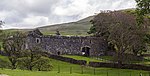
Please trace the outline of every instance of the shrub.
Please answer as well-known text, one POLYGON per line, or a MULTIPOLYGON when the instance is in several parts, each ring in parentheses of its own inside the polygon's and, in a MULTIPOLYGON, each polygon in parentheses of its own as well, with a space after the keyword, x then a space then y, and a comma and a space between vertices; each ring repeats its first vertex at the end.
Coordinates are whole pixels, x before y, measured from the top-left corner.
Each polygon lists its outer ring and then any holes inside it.
POLYGON ((33 67, 36 69, 38 69, 38 71, 51 71, 53 67, 51 63, 50 65, 50 60, 48 58, 42 57, 40 59, 34 62, 35 66, 33 67))
POLYGON ((0 59, 0 68, 10 68, 10 63, 7 61, 0 59))

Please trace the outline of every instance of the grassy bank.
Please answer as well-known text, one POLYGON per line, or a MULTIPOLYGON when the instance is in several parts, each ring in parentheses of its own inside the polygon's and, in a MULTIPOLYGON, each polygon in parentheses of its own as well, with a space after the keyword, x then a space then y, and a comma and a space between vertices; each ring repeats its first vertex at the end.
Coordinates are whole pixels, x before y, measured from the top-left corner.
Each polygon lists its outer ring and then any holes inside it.
MULTIPOLYGON (((53 70, 51 71, 34 71, 22 70, 18 69, 14 70, 6 69, 0 69, 0 73, 2 74, 6 74, 10 76, 108 76, 106 75, 111 76, 139 76, 140 73, 144 74, 144 76, 149 76, 148 73, 148 71, 132 70, 125 69, 121 69, 105 68, 94 68, 86 66, 77 65, 64 62, 58 60, 50 59, 50 61, 53 66, 53 70)), ((3 59, 8 60, 7 57, 3 56, 0 56, 0 59, 3 59)))

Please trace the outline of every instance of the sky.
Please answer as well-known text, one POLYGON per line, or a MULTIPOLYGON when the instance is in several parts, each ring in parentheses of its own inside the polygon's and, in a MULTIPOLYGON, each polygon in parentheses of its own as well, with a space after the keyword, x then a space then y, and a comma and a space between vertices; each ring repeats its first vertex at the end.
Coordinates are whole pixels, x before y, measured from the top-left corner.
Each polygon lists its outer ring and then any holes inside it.
POLYGON ((118 10, 123 9, 134 8, 136 7, 136 3, 135 0, 1 0, 0 3, 0 20, 4 21, 5 23, 3 27, 4 29, 13 28, 32 28, 41 27, 41 26, 57 24, 71 22, 79 20, 95 14, 95 13, 99 13, 102 10, 118 10))

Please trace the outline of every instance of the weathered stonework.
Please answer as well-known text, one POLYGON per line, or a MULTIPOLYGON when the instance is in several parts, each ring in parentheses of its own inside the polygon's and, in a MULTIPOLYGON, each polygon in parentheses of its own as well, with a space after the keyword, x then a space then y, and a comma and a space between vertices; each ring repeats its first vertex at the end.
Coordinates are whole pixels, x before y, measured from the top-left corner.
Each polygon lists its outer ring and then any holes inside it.
POLYGON ((97 56, 104 55, 104 51, 105 52, 107 48, 107 44, 105 40, 104 39, 100 37, 96 37, 86 36, 85 37, 81 36, 59 36, 55 35, 57 36, 47 35, 42 35, 38 29, 35 33, 35 31, 31 31, 28 35, 27 39, 27 43, 29 48, 33 48, 32 47, 37 45, 40 44, 40 46, 42 49, 42 51, 45 51, 56 55, 59 54, 66 54, 79 55, 83 55, 83 54, 87 56, 97 56))

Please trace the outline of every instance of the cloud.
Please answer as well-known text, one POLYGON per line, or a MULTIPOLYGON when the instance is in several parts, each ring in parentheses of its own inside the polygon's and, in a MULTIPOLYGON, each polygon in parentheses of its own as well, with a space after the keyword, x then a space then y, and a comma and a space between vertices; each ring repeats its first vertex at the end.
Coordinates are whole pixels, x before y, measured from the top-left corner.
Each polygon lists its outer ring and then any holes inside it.
POLYGON ((0 5, 0 20, 4 20, 6 23, 5 28, 13 28, 11 27, 18 28, 30 28, 37 27, 50 24, 61 23, 67 22, 76 21, 78 20, 94 14, 100 12, 100 10, 116 10, 130 8, 134 8, 135 6, 135 1, 133 0, 10 0, 1 0, 0 5))

